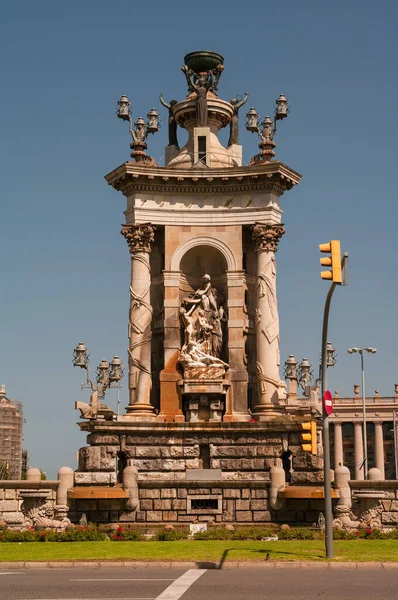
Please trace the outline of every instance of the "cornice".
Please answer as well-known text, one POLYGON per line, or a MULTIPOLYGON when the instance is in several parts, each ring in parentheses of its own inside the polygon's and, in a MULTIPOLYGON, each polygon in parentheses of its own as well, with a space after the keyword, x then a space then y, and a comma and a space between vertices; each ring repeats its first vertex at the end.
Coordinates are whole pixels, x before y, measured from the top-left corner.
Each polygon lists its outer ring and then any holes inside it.
POLYGON ((115 189, 127 196, 141 191, 177 194, 221 194, 249 192, 272 192, 279 196, 299 183, 301 179, 300 174, 278 161, 242 167, 203 169, 183 169, 156 166, 152 167, 146 167, 133 162, 127 162, 105 176, 106 181, 115 189))

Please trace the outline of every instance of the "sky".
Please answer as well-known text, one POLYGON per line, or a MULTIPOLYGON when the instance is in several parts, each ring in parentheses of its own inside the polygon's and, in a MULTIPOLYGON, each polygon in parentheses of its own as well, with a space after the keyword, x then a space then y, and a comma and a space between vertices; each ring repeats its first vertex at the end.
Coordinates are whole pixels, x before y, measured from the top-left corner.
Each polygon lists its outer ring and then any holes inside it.
MULTIPOLYGON (((262 117, 272 113, 276 97, 284 92, 292 108, 288 118, 278 127, 276 157, 303 175, 301 183, 280 198, 286 233, 278 247, 277 260, 282 363, 292 352, 299 361, 305 356, 318 368, 323 309, 329 283, 320 279, 319 244, 340 238, 343 251, 349 252, 349 284, 335 291, 331 312, 329 336, 337 351, 337 365, 328 371, 330 390, 339 390, 340 396, 352 395, 352 385, 360 381, 359 355, 347 355, 347 347, 377 347, 377 354, 365 356, 367 394, 392 395, 398 378, 396 345, 398 280, 395 241, 398 216, 396 189, 398 111, 394 110, 398 94, 396 29, 398 4, 392 0, 333 0, 222 2, 138 2, 123 0, 18 0, 2 3, 0 10, 1 109, 0 250, 0 383, 5 383, 9 397, 23 401, 25 418, 24 445, 29 451, 31 466, 41 468, 52 478, 64 464, 76 468, 76 451, 87 442, 77 426, 76 400, 89 400, 88 391, 79 389, 85 373, 72 367, 72 352, 79 340, 87 343, 93 368, 104 358, 110 360, 116 353, 126 365, 130 259, 125 241, 119 233, 126 198, 108 186, 103 176, 129 159, 129 128, 115 116, 117 98, 126 93, 132 103, 134 119, 155 107, 162 116, 162 130, 150 138, 148 152, 159 161, 167 143, 167 114, 158 97, 184 99, 187 87, 181 70, 185 53, 208 48, 225 57, 225 70, 219 84, 219 95, 226 99, 249 92, 248 106, 255 106, 262 117)), ((244 147, 245 164, 258 150, 256 138, 244 129, 241 118, 240 141, 244 147)), ((115 408, 116 391, 110 390, 105 401, 115 408)), ((126 379, 121 392, 122 407, 127 404, 126 379)))

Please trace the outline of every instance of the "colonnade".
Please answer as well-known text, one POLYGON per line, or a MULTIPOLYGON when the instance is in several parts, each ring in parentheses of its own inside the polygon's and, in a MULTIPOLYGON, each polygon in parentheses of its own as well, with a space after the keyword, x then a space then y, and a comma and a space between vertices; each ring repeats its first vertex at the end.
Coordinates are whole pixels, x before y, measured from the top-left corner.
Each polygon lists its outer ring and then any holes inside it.
MULTIPOLYGON (((354 421, 354 451, 355 473, 355 480, 364 480, 364 469, 359 467, 363 462, 364 457, 363 434, 363 421, 354 421)), ((380 470, 384 480, 385 476, 384 443, 383 428, 383 422, 379 420, 377 421, 372 421, 374 425, 374 449, 375 467, 380 470)), ((343 433, 342 429, 343 422, 334 421, 334 468, 344 464, 343 433)))

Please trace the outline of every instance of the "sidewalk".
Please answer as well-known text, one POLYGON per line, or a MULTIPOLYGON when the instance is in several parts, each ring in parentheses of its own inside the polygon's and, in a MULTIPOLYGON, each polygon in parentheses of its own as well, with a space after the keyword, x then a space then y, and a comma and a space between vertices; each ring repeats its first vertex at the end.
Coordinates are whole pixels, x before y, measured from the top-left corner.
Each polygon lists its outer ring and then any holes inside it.
POLYGON ((152 568, 201 569, 241 569, 245 568, 264 569, 296 569, 300 568, 311 569, 330 570, 337 569, 358 570, 371 569, 398 570, 398 562, 321 562, 309 561, 305 562, 295 561, 273 561, 239 562, 229 561, 222 564, 216 562, 176 561, 172 562, 162 561, 43 561, 41 562, 0 562, 0 571, 15 569, 45 569, 50 568, 55 569, 92 568, 90 569, 113 568, 118 568, 122 567, 131 569, 152 568))

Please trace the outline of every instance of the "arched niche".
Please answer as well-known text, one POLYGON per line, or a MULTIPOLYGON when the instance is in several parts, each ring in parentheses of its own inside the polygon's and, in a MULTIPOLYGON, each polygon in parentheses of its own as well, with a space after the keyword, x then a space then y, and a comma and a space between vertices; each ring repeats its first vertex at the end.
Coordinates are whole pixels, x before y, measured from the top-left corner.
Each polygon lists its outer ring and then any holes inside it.
POLYGON ((226 270, 231 271, 236 270, 236 261, 233 253, 229 246, 220 240, 209 236, 201 236, 199 237, 192 238, 179 246, 175 251, 172 257, 170 269, 172 271, 177 271, 181 270, 181 262, 185 254, 190 250, 196 247, 206 247, 210 252, 210 248, 216 250, 224 257, 226 268, 226 270))
MULTIPOLYGON (((203 276, 206 274, 210 275, 213 295, 215 297, 218 307, 222 307, 224 312, 227 308, 228 292, 227 277, 228 263, 225 255, 216 245, 196 244, 186 250, 182 256, 179 265, 180 278, 179 285, 180 306, 183 302, 183 298, 188 296, 197 290, 203 288, 203 276)), ((222 326, 223 330, 223 343, 220 358, 227 361, 227 325, 225 319, 222 326)))

